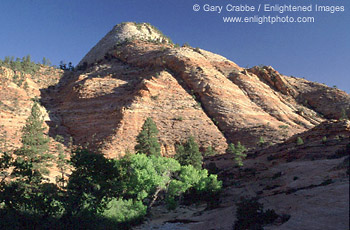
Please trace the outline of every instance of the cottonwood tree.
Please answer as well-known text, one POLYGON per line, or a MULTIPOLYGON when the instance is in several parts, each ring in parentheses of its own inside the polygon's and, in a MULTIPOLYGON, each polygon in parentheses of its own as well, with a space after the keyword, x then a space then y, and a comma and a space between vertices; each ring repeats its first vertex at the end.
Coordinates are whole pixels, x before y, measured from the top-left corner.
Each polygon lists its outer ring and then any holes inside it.
POLYGON ((106 159, 103 155, 90 152, 86 150, 79 150, 74 153, 71 159, 74 168, 67 187, 67 200, 66 211, 72 215, 80 215, 86 212, 105 216, 113 219, 119 222, 128 221, 141 218, 148 212, 157 200, 161 197, 159 194, 167 195, 167 201, 173 200, 191 188, 195 189, 201 192, 215 192, 221 189, 221 182, 217 180, 216 175, 208 175, 207 170, 195 169, 192 165, 185 166, 181 166, 175 159, 158 156, 142 154, 138 154, 128 155, 118 160, 112 159, 106 159))

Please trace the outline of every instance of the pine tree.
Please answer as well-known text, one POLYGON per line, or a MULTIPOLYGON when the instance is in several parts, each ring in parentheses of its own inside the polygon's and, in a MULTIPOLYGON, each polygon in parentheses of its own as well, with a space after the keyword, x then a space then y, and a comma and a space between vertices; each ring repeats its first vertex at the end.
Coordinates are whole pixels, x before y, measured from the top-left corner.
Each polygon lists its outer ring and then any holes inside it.
POLYGON ((43 126, 43 116, 41 112, 37 101, 34 101, 30 116, 27 118, 26 123, 22 130, 22 140, 21 138, 22 147, 14 152, 17 156, 16 161, 18 167, 15 167, 15 172, 22 174, 26 173, 22 170, 28 170, 32 171, 32 175, 45 175, 49 173, 47 167, 50 166, 49 160, 53 157, 49 152, 49 138, 43 133, 45 128, 43 126), (26 167, 23 166, 26 165, 26 167))
POLYGON ((42 64, 47 66, 51 66, 52 63, 51 62, 48 58, 44 57, 43 56, 42 63, 42 64))
POLYGON ((64 143, 64 139, 62 136, 58 135, 55 138, 55 139, 58 143, 56 145, 56 150, 58 154, 56 160, 56 164, 59 171, 60 175, 56 176, 56 181, 57 185, 61 187, 61 188, 65 187, 66 181, 65 175, 67 171, 68 167, 67 155, 65 151, 64 146, 62 143, 64 143))
POLYGON ((135 151, 138 153, 143 153, 147 155, 151 155, 160 156, 160 145, 158 142, 157 134, 158 136, 158 130, 156 125, 152 119, 153 118, 147 118, 142 127, 142 129, 136 139, 138 144, 135 147, 135 151))
POLYGON ((10 161, 13 168, 10 176, 14 179, 7 183, 2 185, 2 193, 0 196, 0 202, 3 202, 5 207, 10 209, 30 211, 42 215, 49 215, 60 212, 61 208, 58 202, 58 190, 55 184, 44 182, 45 180, 43 175, 48 174, 48 167, 52 156, 49 152, 49 138, 43 133, 44 129, 43 124, 43 117, 37 101, 34 101, 30 116, 27 118, 26 123, 22 130, 22 147, 19 149, 14 151, 10 161))
POLYGON ((199 151, 199 147, 195 140, 193 136, 190 136, 187 141, 182 145, 178 145, 176 151, 175 159, 178 160, 181 165, 191 165, 195 168, 197 169, 201 169, 202 168, 202 164, 203 158, 201 152, 199 151))
POLYGON ((246 150, 245 146, 241 145, 241 144, 239 141, 236 146, 232 143, 229 144, 227 149, 226 152, 234 155, 234 159, 239 167, 243 166, 243 160, 247 155, 244 153, 246 150))

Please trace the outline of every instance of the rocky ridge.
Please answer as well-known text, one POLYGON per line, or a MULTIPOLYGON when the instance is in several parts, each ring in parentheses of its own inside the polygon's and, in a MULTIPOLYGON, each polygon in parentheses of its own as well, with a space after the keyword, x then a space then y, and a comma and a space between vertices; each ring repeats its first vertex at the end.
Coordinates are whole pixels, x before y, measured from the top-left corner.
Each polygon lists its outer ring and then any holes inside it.
POLYGON ((127 149, 132 150, 135 144, 135 139, 146 117, 153 117, 160 131, 159 137, 164 155, 173 155, 176 144, 184 141, 190 135, 194 136, 203 150, 211 144, 219 153, 223 153, 228 143, 239 141, 249 147, 255 147, 261 136, 267 142, 278 143, 295 134, 303 132, 328 119, 340 117, 342 109, 350 114, 350 96, 342 91, 302 79, 282 75, 270 66, 256 67, 245 69, 223 57, 198 48, 176 46, 166 40, 161 39, 164 35, 154 30, 147 24, 124 23, 115 27, 82 59, 79 72, 71 73, 61 80, 60 84, 48 92, 48 96, 54 98, 49 109, 61 120, 58 125, 66 128, 77 144, 89 143, 111 157, 122 155, 127 149), (147 39, 151 34, 153 39, 147 39))

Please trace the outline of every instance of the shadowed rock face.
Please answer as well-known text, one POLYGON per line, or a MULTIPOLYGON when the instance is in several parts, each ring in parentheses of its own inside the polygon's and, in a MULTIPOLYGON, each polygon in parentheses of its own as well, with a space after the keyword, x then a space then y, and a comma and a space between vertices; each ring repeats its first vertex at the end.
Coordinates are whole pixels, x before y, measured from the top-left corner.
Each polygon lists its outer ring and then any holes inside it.
POLYGON ((198 48, 184 47, 175 47, 165 36, 148 24, 124 23, 113 28, 82 60, 84 70, 76 72, 63 80, 50 95, 55 99, 51 109, 60 119, 60 126, 66 127, 69 134, 73 136, 76 144, 89 143, 112 157, 122 155, 127 149, 134 150, 135 140, 146 117, 152 117, 160 131, 159 137, 164 155, 173 155, 176 144, 184 141, 191 135, 199 141, 202 150, 211 145, 220 153, 224 152, 228 142, 240 142, 249 147, 254 147, 262 136, 266 142, 278 143, 293 135, 303 132, 330 118, 340 118, 342 108, 349 113, 350 96, 344 92, 302 79, 284 76, 269 66, 246 69, 240 67, 233 62, 219 55, 198 48))

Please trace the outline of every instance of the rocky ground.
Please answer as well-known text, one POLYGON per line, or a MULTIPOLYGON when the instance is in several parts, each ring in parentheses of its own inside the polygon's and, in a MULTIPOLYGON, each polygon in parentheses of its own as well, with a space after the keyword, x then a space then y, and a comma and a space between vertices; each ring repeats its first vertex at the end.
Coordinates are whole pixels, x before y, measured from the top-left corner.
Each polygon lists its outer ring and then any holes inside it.
MULTIPOLYGON (((293 147, 284 148, 282 144, 278 146, 273 146, 251 153, 249 158, 244 163, 244 167, 240 168, 234 167, 233 156, 225 155, 214 157, 206 163, 213 162, 218 168, 220 177, 224 182, 224 189, 221 195, 219 207, 211 210, 206 210, 206 204, 188 207, 184 206, 174 212, 167 212, 165 208, 157 207, 153 217, 141 226, 134 228, 137 229, 232 229, 235 221, 236 202, 243 196, 258 197, 260 202, 264 204, 265 209, 274 209, 277 214, 290 216, 289 220, 283 223, 278 218, 274 223, 265 227, 265 229, 274 230, 281 229, 316 230, 349 229, 349 148, 345 151, 345 144, 349 145, 350 121, 347 122, 335 122, 339 125, 343 125, 344 134, 341 141, 337 138, 328 140, 328 143, 323 143, 317 138, 310 138, 308 146, 297 146, 294 142, 293 147), (269 158, 272 149, 278 149, 281 155, 297 153, 294 158, 277 157, 273 159, 269 158), (320 146, 324 150, 322 154, 319 150, 320 146)), ((330 127, 337 124, 322 124, 321 127, 330 127)), ((315 134, 321 130, 315 128, 313 134, 315 134)))

